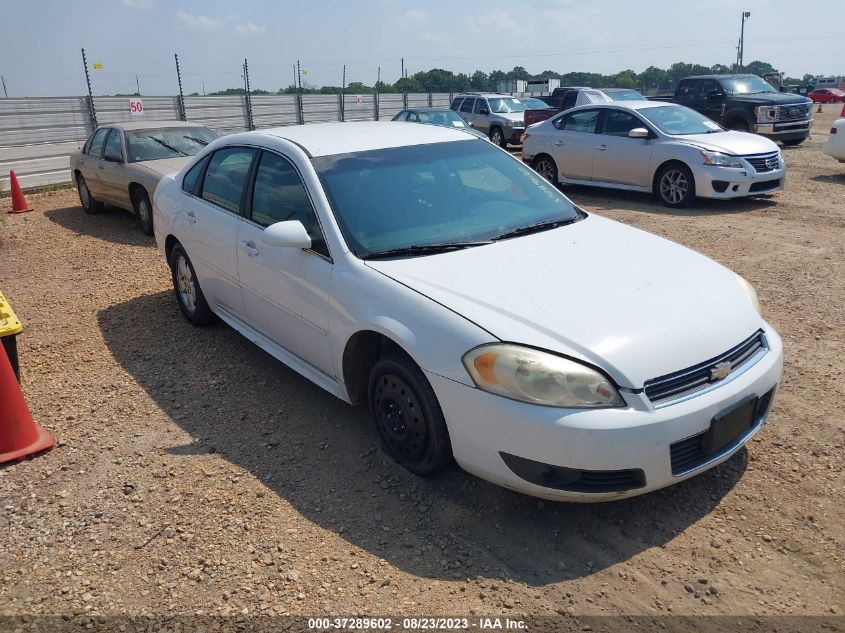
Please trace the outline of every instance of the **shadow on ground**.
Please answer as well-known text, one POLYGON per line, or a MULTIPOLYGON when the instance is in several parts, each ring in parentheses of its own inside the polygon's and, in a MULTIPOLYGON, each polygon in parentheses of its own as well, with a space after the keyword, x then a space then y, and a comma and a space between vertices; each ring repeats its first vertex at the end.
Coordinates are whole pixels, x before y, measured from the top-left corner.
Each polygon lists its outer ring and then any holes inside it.
POLYGON ((69 207, 46 211, 44 214, 49 220, 78 235, 89 236, 115 243, 129 245, 152 246, 156 243, 153 237, 144 235, 139 228, 137 216, 129 212, 119 208, 107 205, 99 214, 87 214, 81 206, 69 207))
POLYGON ((818 175, 810 178, 811 180, 822 183, 828 183, 845 184, 845 173, 833 173, 835 174, 823 175, 818 175))
POLYGON ((559 189, 576 204, 584 203, 599 209, 616 210, 622 209, 666 216, 708 216, 746 213, 774 208, 777 204, 776 199, 764 197, 751 197, 727 200, 697 198, 690 207, 677 209, 667 207, 658 202, 651 194, 620 190, 603 189, 578 185, 564 185, 559 189))
POLYGON ((181 317, 170 291, 135 298, 99 312, 97 320, 110 352, 173 421, 198 440, 188 445, 169 449, 173 454, 192 455, 213 451, 261 480, 269 489, 292 504, 303 517, 409 573, 426 578, 506 577, 536 586, 583 576, 627 560, 647 549, 660 546, 713 510, 723 496, 737 483, 746 468, 745 451, 706 474, 657 493, 608 504, 570 504, 543 502, 502 489, 455 469, 437 477, 422 480, 406 472, 383 455, 365 407, 351 408, 284 366, 223 324, 195 329, 181 317), (155 314, 156 328, 149 327, 149 315, 155 314), (160 366, 160 359, 170 359, 167 371, 160 366))

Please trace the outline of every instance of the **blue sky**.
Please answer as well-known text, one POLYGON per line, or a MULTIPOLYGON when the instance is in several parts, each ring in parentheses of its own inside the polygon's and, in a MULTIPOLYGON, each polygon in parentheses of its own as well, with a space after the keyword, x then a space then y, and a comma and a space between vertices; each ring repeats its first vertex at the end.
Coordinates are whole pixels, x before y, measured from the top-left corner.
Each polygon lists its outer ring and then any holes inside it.
POLYGON ((522 0, 473 2, 382 0, 294 2, 261 0, 0 0, 0 69, 11 96, 84 94, 85 86, 79 49, 85 46, 89 62, 103 62, 104 69, 91 72, 95 93, 134 92, 137 73, 144 95, 177 93, 173 53, 180 53, 185 93, 239 86, 242 59, 248 57, 252 87, 274 90, 293 82, 293 64, 300 58, 309 84, 340 84, 343 63, 347 63, 347 80, 373 84, 379 64, 385 81, 397 80, 402 56, 411 73, 437 66, 456 71, 507 69, 519 64, 536 73, 548 68, 561 72, 577 70, 610 73, 629 68, 639 72, 650 65, 665 67, 678 60, 712 65, 733 63, 742 10, 753 12, 746 26, 745 60, 764 59, 789 74, 845 74, 845 1, 837 0, 522 0))

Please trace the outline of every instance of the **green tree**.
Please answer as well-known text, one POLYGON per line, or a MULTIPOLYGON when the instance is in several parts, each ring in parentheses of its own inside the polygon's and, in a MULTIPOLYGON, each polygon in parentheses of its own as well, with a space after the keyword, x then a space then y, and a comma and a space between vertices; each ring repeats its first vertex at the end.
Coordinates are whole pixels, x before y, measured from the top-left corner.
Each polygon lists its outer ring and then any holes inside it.
POLYGON ((756 60, 742 67, 744 72, 761 76, 766 73, 777 71, 772 65, 766 62, 756 60))

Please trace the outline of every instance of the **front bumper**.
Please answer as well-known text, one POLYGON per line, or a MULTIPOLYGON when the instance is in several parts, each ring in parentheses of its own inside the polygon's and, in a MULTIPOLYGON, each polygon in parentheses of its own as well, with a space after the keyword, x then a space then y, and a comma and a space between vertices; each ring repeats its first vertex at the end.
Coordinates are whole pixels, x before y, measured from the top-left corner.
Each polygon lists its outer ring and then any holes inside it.
POLYGON ((627 404, 623 409, 578 410, 536 406, 503 398, 431 373, 427 374, 447 420, 454 456, 461 467, 473 474, 507 488, 545 499, 587 502, 615 500, 650 492, 679 482, 709 469, 730 458, 756 433, 765 421, 782 372, 783 357, 781 340, 773 330, 767 329, 766 334, 769 350, 760 360, 728 382, 710 391, 675 404, 655 408, 642 393, 622 392, 627 404), (771 393, 772 399, 747 433, 694 468, 675 475, 672 468, 672 445, 707 431, 713 418, 753 396, 761 397, 771 393), (509 456, 566 469, 575 469, 593 472, 630 471, 641 474, 643 484, 634 489, 611 492, 576 492, 537 485, 517 474, 505 461, 509 456))
POLYGON ((752 127, 751 131, 760 135, 777 140, 794 140, 803 139, 809 137, 813 122, 813 118, 796 121, 764 123, 758 123, 752 127))
POLYGON ((694 175, 696 195, 704 198, 729 199, 743 197, 751 195, 764 195, 774 193, 783 187, 785 176, 785 170, 783 166, 767 172, 758 172, 750 165, 740 168, 717 167, 703 164, 695 165, 689 165, 694 175))
POLYGON ((525 127, 503 127, 503 133, 508 143, 513 145, 517 145, 521 144, 521 137, 525 130, 525 127))

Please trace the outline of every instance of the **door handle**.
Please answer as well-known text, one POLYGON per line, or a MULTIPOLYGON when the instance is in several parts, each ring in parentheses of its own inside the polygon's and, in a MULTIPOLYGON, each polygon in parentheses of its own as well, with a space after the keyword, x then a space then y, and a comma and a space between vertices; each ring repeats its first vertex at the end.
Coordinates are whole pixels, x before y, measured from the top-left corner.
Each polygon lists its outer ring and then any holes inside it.
POLYGON ((191 224, 195 224, 197 220, 195 215, 193 211, 188 211, 184 214, 186 215, 187 222, 191 224))
POLYGON ((258 255, 260 251, 256 246, 254 241, 250 240, 241 240, 241 249, 247 253, 250 257, 254 257, 258 255))
POLYGON ((605 145, 599 145, 594 148, 600 151, 605 151, 607 150, 607 146, 605 145))
POLYGON ((560 147, 565 145, 563 141, 559 141, 559 140, 557 141, 553 141, 553 145, 560 147))

